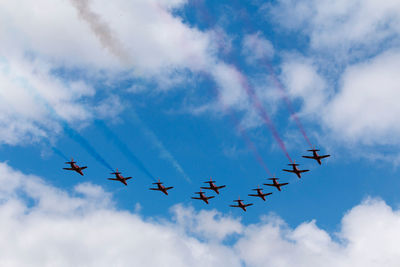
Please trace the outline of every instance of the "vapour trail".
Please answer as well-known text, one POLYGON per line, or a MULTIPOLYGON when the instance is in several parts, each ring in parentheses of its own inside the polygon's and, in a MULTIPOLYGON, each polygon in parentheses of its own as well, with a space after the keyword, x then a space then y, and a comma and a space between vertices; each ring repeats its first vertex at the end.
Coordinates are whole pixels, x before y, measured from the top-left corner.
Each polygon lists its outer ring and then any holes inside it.
MULTIPOLYGON (((219 100, 219 104, 220 103, 222 103, 223 109, 229 113, 231 121, 235 128, 237 129, 241 136, 244 140, 246 145, 253 153, 256 159, 259 164, 265 171, 268 175, 272 176, 272 173, 267 166, 267 165, 258 151, 257 147, 255 145, 252 141, 247 133, 247 131, 241 125, 240 121, 229 107, 226 106, 222 100, 219 100)), ((215 86, 214 90, 217 97, 219 99, 221 98, 221 95, 219 91, 215 86)))
POLYGON ((264 108, 261 102, 254 91, 250 86, 246 78, 243 76, 239 74, 240 76, 239 78, 243 87, 250 98, 256 109, 264 122, 270 131, 281 149, 289 160, 291 162, 293 162, 288 152, 284 143, 280 137, 280 136, 276 128, 265 109, 264 108))
POLYGON ((94 158, 100 163, 104 166, 106 167, 113 172, 114 172, 114 170, 107 162, 95 149, 85 138, 76 131, 70 127, 67 123, 63 122, 64 130, 68 135, 69 137, 77 142, 94 158))
POLYGON ((150 141, 160 152, 160 157, 165 159, 166 160, 171 163, 171 164, 175 169, 178 172, 182 175, 187 182, 191 183, 191 179, 190 178, 183 169, 182 167, 174 157, 163 144, 154 133, 154 132, 149 129, 138 116, 135 112, 132 112, 132 116, 137 124, 139 124, 140 128, 143 132, 144 134, 150 141))
MULTIPOLYGON (((278 89, 282 98, 283 98, 286 105, 287 109, 291 115, 304 138, 310 147, 312 148, 313 146, 298 116, 294 109, 291 101, 286 90, 283 85, 280 81, 275 72, 273 67, 266 57, 264 57, 261 62, 266 67, 272 78, 273 82, 278 89)), ((250 21, 249 16, 247 11, 242 9, 241 14, 245 23, 250 30, 254 31, 254 26, 250 21)), ((238 6, 240 6, 240 2, 236 0, 235 2, 236 10, 239 10, 238 6)))
MULTIPOLYGON (((253 151, 253 153, 256 158, 258 162, 269 175, 272 176, 272 174, 258 151, 258 150, 254 143, 252 142, 244 128, 240 126, 240 122, 239 121, 232 112, 230 112, 232 121, 240 133, 246 144, 248 148, 253 151)), ((216 19, 210 15, 208 11, 204 6, 204 2, 200 0, 194 0, 194 4, 196 8, 200 13, 200 16, 204 18, 208 23, 211 27, 216 24, 216 19)), ((261 105, 259 105, 263 111, 264 116, 262 116, 267 123, 270 129, 274 130, 273 133, 275 139, 277 139, 278 143, 291 162, 291 159, 286 149, 284 144, 280 138, 278 133, 273 125, 266 112, 261 105)), ((224 110, 230 109, 224 105, 222 100, 220 103, 222 103, 224 110)), ((253 91, 253 98, 256 98, 257 102, 261 103, 257 98, 253 91)), ((220 97, 218 90, 216 90, 217 96, 220 97)), ((246 92, 250 90, 247 85, 246 92)), ((244 77, 238 77, 242 81, 244 77)))
POLYGON ((49 111, 50 115, 54 117, 54 119, 60 122, 64 130, 68 135, 68 136, 79 144, 96 160, 101 164, 113 172, 113 168, 107 162, 96 150, 88 141, 75 130, 69 126, 65 119, 61 117, 45 98, 34 88, 29 84, 27 84, 24 80, 23 84, 24 88, 40 103, 49 111))
POLYGON ((300 120, 295 111, 288 95, 287 92, 282 84, 279 80, 274 71, 272 66, 265 59, 264 62, 269 72, 276 87, 278 88, 282 98, 283 98, 287 108, 295 122, 298 128, 302 134, 304 138, 310 147, 312 148, 313 146, 307 135, 305 130, 300 120))
POLYGON ((263 168, 270 177, 272 177, 272 173, 267 166, 262 157, 259 153, 255 145, 251 140, 246 131, 240 124, 239 120, 238 119, 232 111, 231 114, 231 118, 245 141, 248 147, 252 150, 254 155, 258 162, 263 168))
POLYGON ((72 4, 78 12, 79 17, 87 23, 92 31, 96 36, 102 45, 107 49, 123 63, 126 64, 129 60, 129 54, 125 50, 122 45, 113 34, 112 30, 107 23, 103 21, 99 15, 90 10, 89 3, 90 0, 70 0, 72 4))
POLYGON ((58 155, 64 159, 64 160, 69 161, 69 158, 61 151, 55 147, 50 144, 48 145, 50 145, 52 150, 58 155))
POLYGON ((156 182, 158 181, 155 178, 151 173, 139 159, 118 136, 101 121, 97 120, 95 123, 102 131, 105 135, 108 138, 117 146, 121 153, 125 155, 133 164, 149 178, 156 182))

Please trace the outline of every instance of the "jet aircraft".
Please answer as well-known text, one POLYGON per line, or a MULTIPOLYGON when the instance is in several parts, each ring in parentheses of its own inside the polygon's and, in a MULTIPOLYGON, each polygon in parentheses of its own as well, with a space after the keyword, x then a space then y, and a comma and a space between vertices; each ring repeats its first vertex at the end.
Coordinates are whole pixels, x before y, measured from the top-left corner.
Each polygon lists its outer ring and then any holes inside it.
POLYGON ((242 201, 239 197, 239 199, 233 201, 239 203, 236 205, 230 205, 230 207, 237 207, 243 209, 243 211, 247 212, 246 211, 246 207, 253 205, 252 203, 246 204, 243 203, 243 199, 242 201))
POLYGON ((207 197, 204 192, 203 193, 200 189, 200 192, 195 192, 195 194, 199 194, 199 197, 190 197, 193 199, 203 200, 206 204, 209 204, 208 200, 214 198, 214 196, 211 196, 207 197))
POLYGON ((79 167, 73 159, 72 157, 70 162, 65 162, 66 164, 70 164, 71 167, 69 168, 62 168, 65 170, 71 170, 76 172, 83 176, 84 175, 82 171, 82 170, 87 168, 87 166, 79 167))
POLYGON ((280 190, 281 192, 281 186, 284 186, 290 184, 288 183, 279 183, 276 181, 280 179, 278 178, 277 178, 274 176, 273 178, 269 178, 268 180, 272 180, 273 183, 271 184, 265 184, 263 185, 269 186, 273 186, 277 188, 279 192, 280 190))
POLYGON ((260 197, 263 201, 266 201, 265 196, 271 195, 273 193, 264 193, 262 192, 262 188, 259 188, 259 187, 255 189, 251 189, 258 192, 256 193, 258 194, 249 194, 248 196, 260 197))
POLYGON ((294 169, 290 170, 283 169, 283 171, 294 173, 298 176, 299 180, 301 177, 301 173, 307 172, 310 170, 301 170, 296 167, 300 165, 298 163, 297 165, 294 161, 293 163, 287 165, 292 166, 292 168, 294 169))
POLYGON ((150 188, 150 190, 160 191, 167 195, 168 195, 168 192, 166 192, 174 187, 165 187, 162 182, 161 183, 159 179, 158 182, 152 184, 156 184, 157 186, 157 188, 150 188))
POLYGON ((118 171, 118 169, 115 170, 117 171, 110 174, 114 174, 116 178, 108 178, 108 180, 119 181, 125 185, 126 186, 127 186, 127 182, 125 182, 133 177, 124 177, 120 174, 122 173, 118 171))
POLYGON ((219 193, 219 189, 221 189, 225 187, 226 187, 226 185, 218 186, 215 185, 215 181, 212 181, 211 177, 210 180, 211 181, 207 181, 203 183, 208 183, 209 185, 209 187, 201 187, 201 189, 207 189, 215 191, 218 195, 219 193))
POLYGON ((321 159, 326 158, 331 156, 329 155, 322 155, 320 156, 317 152, 317 151, 321 151, 317 149, 313 149, 309 150, 306 150, 312 152, 313 152, 313 156, 301 156, 304 158, 313 159, 317 161, 319 165, 323 164, 321 163, 321 159))

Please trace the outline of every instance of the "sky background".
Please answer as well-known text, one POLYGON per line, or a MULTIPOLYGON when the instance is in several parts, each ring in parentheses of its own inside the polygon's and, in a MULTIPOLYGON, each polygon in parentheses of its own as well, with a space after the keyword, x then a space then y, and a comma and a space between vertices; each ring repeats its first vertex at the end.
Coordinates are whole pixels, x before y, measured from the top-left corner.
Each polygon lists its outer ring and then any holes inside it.
POLYGON ((399 135, 400 5, 399 1, 352 1, 282 0, 273 1, 139 0, 130 1, 78 0, 37 1, 19 0, 0 3, 0 216, 3 239, 0 243, 0 265, 11 266, 97 266, 252 266, 398 266, 400 259, 397 241, 400 237, 399 194, 399 135), (190 199, 210 177, 227 187, 208 204, 190 199), (263 186, 265 192, 274 192, 265 201, 247 196, 251 189, 266 183, 271 173, 289 183, 281 192, 263 186), (282 171, 290 162, 270 128, 275 128, 291 158, 310 171, 300 179, 282 171), (310 147, 301 130, 316 148, 331 156, 320 167, 315 161, 302 158, 310 147), (64 162, 72 156, 80 166, 88 166, 84 176, 63 170, 64 162), (126 186, 109 180, 110 168, 120 170, 124 176, 133 176, 126 186), (158 178, 168 186, 174 186, 169 196, 147 189, 158 178), (229 207, 239 197, 254 204, 247 212, 229 207), (261 115, 262 111, 270 117, 272 123, 267 125, 261 115))

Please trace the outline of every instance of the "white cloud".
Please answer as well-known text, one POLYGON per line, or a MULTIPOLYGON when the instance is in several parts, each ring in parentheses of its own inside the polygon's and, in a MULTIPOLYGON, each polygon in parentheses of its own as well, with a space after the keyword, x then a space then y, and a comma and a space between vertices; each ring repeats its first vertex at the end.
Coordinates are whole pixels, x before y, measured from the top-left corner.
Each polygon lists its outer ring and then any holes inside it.
POLYGON ((296 266, 313 267, 328 266, 397 267, 400 263, 398 241, 400 237, 400 211, 392 209, 380 199, 368 199, 345 214, 341 223, 340 231, 334 234, 336 238, 317 226, 316 220, 305 222, 294 228, 289 227, 284 221, 273 215, 264 216, 257 224, 244 225, 240 220, 213 210, 209 211, 197 211, 190 207, 177 205, 172 208, 172 219, 168 220, 144 219, 139 214, 115 209, 109 193, 103 191, 101 187, 88 183, 77 185, 74 190, 73 195, 49 185, 39 178, 31 175, 26 175, 14 170, 4 163, 0 163, 0 233, 3 238, 0 241, 0 264, 6 266, 187 266, 276 266, 283 267, 296 266), (226 238, 232 235, 236 238, 225 244, 226 238))
POLYGON ((326 103, 329 94, 326 82, 320 75, 318 72, 317 66, 310 60, 301 57, 289 56, 287 58, 281 66, 282 72, 281 78, 290 95, 295 98, 300 98, 303 102, 302 113, 309 115, 318 115, 320 111, 326 103))
MULTIPOLYGON (((7 97, 3 99, 3 106, 12 105, 14 109, 7 109, 0 113, 0 142, 14 144, 29 140, 41 138, 50 132, 60 132, 60 128, 47 109, 40 106, 37 100, 26 92, 28 85, 35 89, 60 116, 71 122, 86 122, 95 117, 104 117, 104 109, 113 103, 118 103, 119 99, 109 92, 105 99, 97 99, 97 91, 106 89, 93 89, 92 82, 100 81, 104 84, 114 84, 114 81, 136 78, 158 84, 161 89, 168 88, 178 83, 186 82, 188 74, 201 71, 210 74, 221 89, 222 100, 233 104, 241 98, 240 87, 235 81, 237 72, 234 67, 221 63, 217 58, 219 37, 214 31, 204 32, 183 23, 182 19, 173 15, 173 9, 182 8, 188 1, 178 0, 141 0, 129 1, 125 0, 109 1, 101 0, 71 1, 57 0, 50 2, 42 0, 34 1, 23 0, 16 2, 0 2, 0 55, 1 59, 10 66, 0 74, 0 89, 7 97), (77 71, 84 73, 74 80, 73 73, 77 71), (59 69, 64 71, 69 75, 57 74, 59 69), (6 129, 3 125, 12 125, 6 129), (38 125, 39 120, 45 125, 38 125)), ((120 111, 115 109, 111 116, 117 116, 120 111)), ((119 95, 117 90, 111 93, 119 95)))
POLYGON ((400 133, 400 118, 396 115, 400 113, 400 106, 398 102, 400 98, 400 77, 397 72, 400 68, 400 52, 396 50, 386 52, 370 60, 357 64, 348 67, 345 71, 342 78, 340 91, 335 96, 330 103, 323 115, 326 123, 336 132, 340 132, 344 138, 361 141, 365 143, 380 144, 400 144, 397 137, 400 133))
POLYGON ((254 63, 258 60, 272 57, 274 53, 274 48, 270 41, 264 38, 260 32, 258 32, 254 34, 249 34, 244 36, 242 46, 242 53, 246 58, 246 60, 250 63, 254 63))
POLYGON ((400 3, 396 0, 386 0, 382 1, 368 0, 340 0, 336 1, 322 0, 303 1, 281 0, 278 4, 269 9, 275 18, 283 25, 292 29, 299 29, 311 37, 311 47, 319 49, 323 49, 327 48, 339 51, 343 48, 347 52, 352 48, 370 48, 379 44, 384 40, 391 38, 396 38, 400 32, 400 19, 398 15, 400 11, 400 3))

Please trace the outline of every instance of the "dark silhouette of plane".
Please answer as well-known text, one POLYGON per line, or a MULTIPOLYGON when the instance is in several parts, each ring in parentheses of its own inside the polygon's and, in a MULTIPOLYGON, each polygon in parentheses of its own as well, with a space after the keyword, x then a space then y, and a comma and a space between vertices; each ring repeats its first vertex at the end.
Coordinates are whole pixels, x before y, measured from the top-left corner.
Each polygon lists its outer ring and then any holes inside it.
POLYGON ((225 187, 226 187, 226 185, 218 186, 215 185, 215 181, 212 181, 211 177, 210 180, 211 181, 207 181, 203 183, 208 183, 209 185, 209 187, 200 187, 203 189, 207 189, 215 191, 218 195, 219 193, 219 189, 221 189, 225 187))
POLYGON ((312 152, 313 152, 313 156, 301 156, 304 158, 313 159, 317 161, 319 165, 323 164, 321 163, 321 159, 326 158, 331 156, 329 155, 322 155, 320 156, 317 152, 317 151, 321 151, 317 149, 313 149, 309 150, 306 150, 312 152))
POLYGON ((205 196, 205 193, 200 190, 200 192, 195 192, 195 194, 199 194, 199 197, 190 197, 193 199, 203 200, 206 204, 209 204, 208 200, 214 198, 214 196, 208 196, 210 197, 205 196))
POLYGON ((263 184, 267 186, 272 186, 277 188, 279 192, 280 190, 281 192, 281 186, 284 186, 290 184, 288 183, 279 183, 276 181, 280 179, 278 178, 277 178, 274 176, 273 178, 269 178, 268 180, 272 180, 274 182, 271 184, 263 184))
POLYGON ((251 189, 258 192, 256 193, 258 194, 249 194, 248 196, 260 197, 263 201, 266 201, 265 196, 271 195, 273 193, 264 193, 262 192, 262 188, 259 188, 259 187, 255 189, 251 189))
POLYGON ((73 159, 72 157, 70 162, 65 162, 66 164, 70 164, 71 167, 69 168, 62 168, 65 170, 71 170, 76 172, 83 176, 84 175, 82 171, 82 170, 87 168, 87 166, 79 167, 73 159))
POLYGON ((127 182, 125 182, 133 177, 124 177, 120 174, 122 173, 118 171, 118 169, 115 170, 117 171, 110 174, 113 174, 117 177, 115 178, 107 178, 108 180, 119 181, 125 185, 126 186, 127 186, 127 182))
POLYGON ((161 183, 159 179, 158 182, 152 184, 156 184, 157 186, 157 188, 150 188, 150 190, 160 191, 167 195, 168 195, 168 192, 166 192, 174 187, 165 187, 162 182, 161 183))
POLYGON ((298 164, 296 164, 295 161, 292 163, 287 165, 292 166, 292 168, 294 169, 290 170, 283 169, 283 171, 294 173, 298 176, 299 180, 301 177, 301 173, 307 172, 310 170, 301 170, 296 167, 300 165, 298 164))
POLYGON ((253 205, 252 203, 246 204, 243 203, 243 200, 240 199, 240 196, 237 200, 233 200, 233 201, 239 203, 236 205, 230 205, 230 207, 236 207, 240 208, 244 211, 246 212, 246 207, 253 205))

